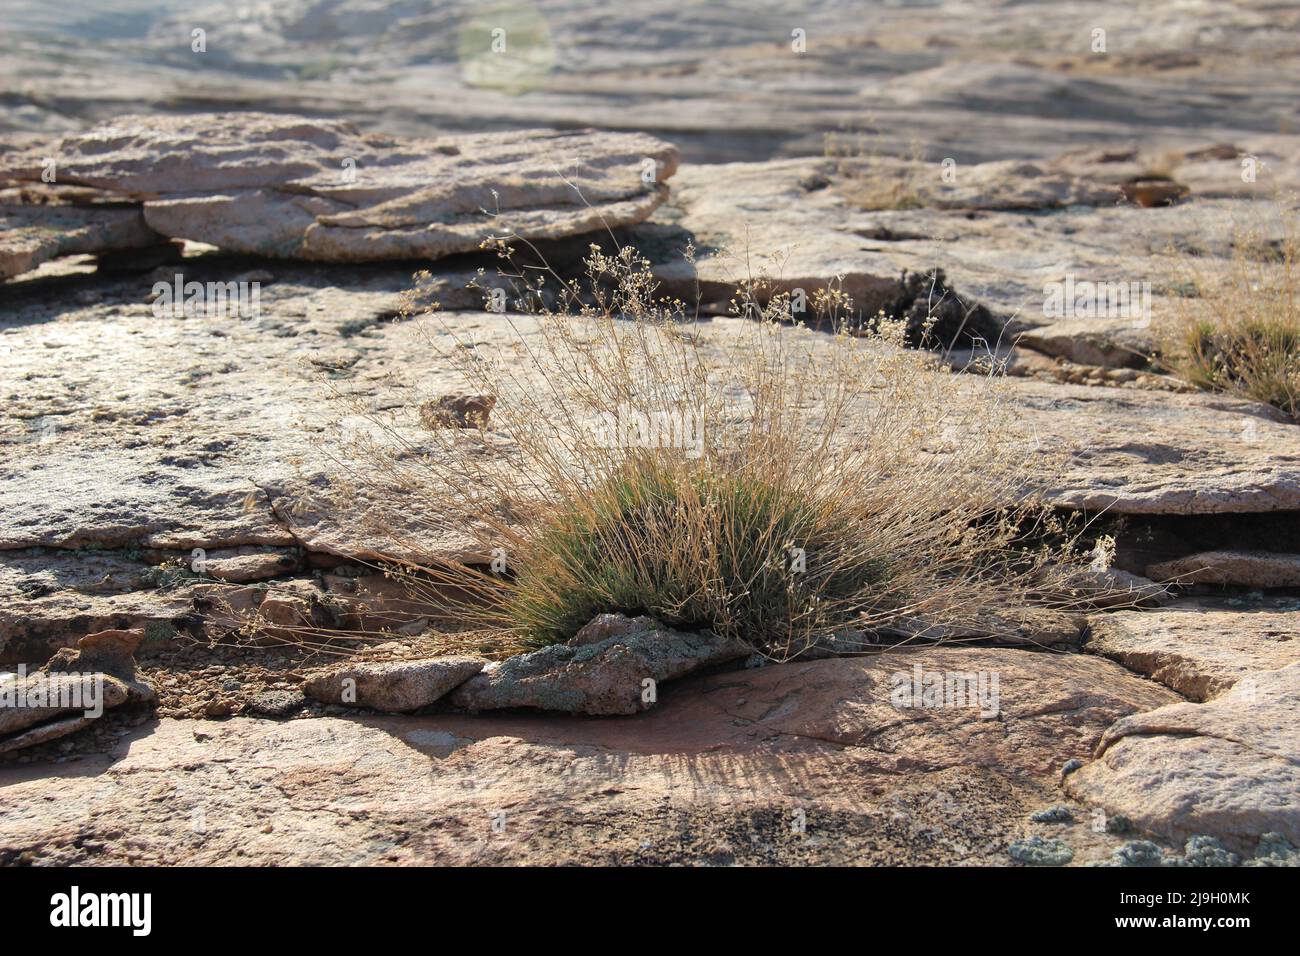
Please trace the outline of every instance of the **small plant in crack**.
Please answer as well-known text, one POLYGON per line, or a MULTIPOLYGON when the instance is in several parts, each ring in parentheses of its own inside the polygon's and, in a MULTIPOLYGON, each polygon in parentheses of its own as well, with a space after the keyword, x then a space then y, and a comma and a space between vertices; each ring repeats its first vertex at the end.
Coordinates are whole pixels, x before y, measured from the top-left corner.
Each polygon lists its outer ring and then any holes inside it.
POLYGON ((1226 269, 1214 274, 1195 256, 1184 259, 1197 295, 1178 299, 1175 317, 1156 327, 1162 366, 1201 389, 1230 393, 1272 405, 1300 423, 1300 233, 1293 219, 1286 222, 1283 239, 1270 241, 1258 233, 1243 233, 1236 238, 1226 269))

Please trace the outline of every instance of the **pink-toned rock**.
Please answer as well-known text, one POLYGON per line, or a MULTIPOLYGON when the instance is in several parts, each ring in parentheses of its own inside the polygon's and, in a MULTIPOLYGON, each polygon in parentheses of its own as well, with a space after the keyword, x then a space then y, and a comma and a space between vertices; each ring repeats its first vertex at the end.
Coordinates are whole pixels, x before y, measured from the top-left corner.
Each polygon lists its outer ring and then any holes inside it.
POLYGON ((1146 611, 1122 611, 1091 615, 1087 650, 1115 660, 1130 670, 1147 675, 1192 700, 1204 701, 1219 695, 1252 673, 1279 668, 1300 660, 1300 615, 1290 610, 1271 610, 1266 607, 1238 610, 1185 599, 1162 609, 1146 611))
POLYGON ((413 711, 433 703, 481 671, 485 662, 480 659, 465 657, 439 657, 422 660, 352 663, 317 676, 306 682, 303 688, 305 695, 327 704, 343 704, 394 713, 413 711))
POLYGON ((42 670, 50 674, 89 674, 106 675, 119 681, 127 694, 127 702, 140 705, 153 705, 157 700, 157 694, 150 685, 137 678, 134 655, 145 637, 143 629, 109 630, 86 635, 79 640, 75 648, 61 648, 43 665, 42 670))
POLYGON ((1235 852, 1251 852, 1264 833, 1278 832, 1294 845, 1300 845, 1300 736, 1296 735, 1295 718, 1300 709, 1300 662, 1280 669, 1256 673, 1237 682, 1230 690, 1206 704, 1180 703, 1123 718, 1105 732, 1093 763, 1066 777, 1065 788, 1072 796, 1103 807, 1107 813, 1125 815, 1141 829, 1175 841, 1199 834, 1214 836, 1235 852))
MULTIPOLYGON (((166 719, 126 737, 112 755, 87 757, 87 773, 64 777, 55 802, 40 768, 0 767, 6 812, 0 815, 0 860, 181 862, 312 863, 674 863, 1010 864, 1006 845, 1022 836, 1028 811, 1057 798, 1056 781, 1063 762, 1089 752, 1107 727, 1123 716, 1173 701, 1175 695, 1103 659, 1006 649, 944 647, 740 670, 693 678, 662 688, 660 706, 639 716, 600 720, 534 712, 269 721, 237 717, 218 723, 166 719), (981 672, 1000 675, 1000 717, 987 720, 973 707, 899 708, 891 701, 895 672, 909 674, 917 664, 927 673, 981 672), (192 831, 195 807, 203 807, 208 829, 199 840, 192 831), (113 788, 112 808, 103 805, 104 786, 113 788)), ((1076 864, 1107 857, 1120 838, 1072 834, 1076 864)))

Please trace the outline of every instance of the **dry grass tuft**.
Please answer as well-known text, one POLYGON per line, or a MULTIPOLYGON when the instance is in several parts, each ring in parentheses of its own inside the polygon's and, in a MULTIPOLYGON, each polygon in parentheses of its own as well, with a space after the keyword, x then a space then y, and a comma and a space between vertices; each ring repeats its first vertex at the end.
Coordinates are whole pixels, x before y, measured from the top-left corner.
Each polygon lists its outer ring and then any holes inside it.
POLYGON ((1226 392, 1270 404, 1300 423, 1300 268, 1297 263, 1300 239, 1293 227, 1281 242, 1267 242, 1256 235, 1243 233, 1236 239, 1229 267, 1223 275, 1207 275, 1193 256, 1185 260, 1196 295, 1183 299, 1177 316, 1157 330, 1162 363, 1172 373, 1201 389, 1226 392))
POLYGON ((924 155, 924 147, 918 142, 912 143, 907 157, 898 158, 884 154, 876 137, 865 132, 846 132, 827 133, 824 139, 824 156, 836 161, 836 170, 840 179, 839 190, 849 203, 867 211, 904 210, 921 208, 925 205, 917 180, 917 167, 924 155))
MULTIPOLYGON (((752 281, 737 292, 736 314, 758 318, 694 322, 680 303, 659 300, 647 261, 629 247, 609 256, 592 247, 584 279, 565 281, 549 270, 512 270, 510 252, 503 251, 518 313, 475 318, 433 312, 420 319, 430 347, 459 374, 465 393, 493 397, 491 416, 468 427, 433 428, 416 444, 381 418, 374 423, 387 436, 366 449, 364 470, 345 491, 385 500, 409 528, 414 515, 431 540, 472 538, 476 562, 391 560, 387 569, 442 618, 505 649, 561 642, 600 611, 648 614, 681 628, 703 628, 738 637, 774 658, 788 658, 825 636, 851 629, 878 636, 898 625, 921 639, 994 616, 1011 628, 1032 612, 1040 594, 1078 595, 1074 538, 1037 499, 1026 478, 1033 458, 1047 453, 1021 432, 997 378, 951 373, 930 355, 903 349, 903 323, 887 322, 871 336, 815 332, 793 323, 788 295, 757 304, 752 281)), ((394 528, 379 515, 375 539, 393 541, 394 528)), ((427 541, 400 542, 399 552, 418 551, 427 541)))

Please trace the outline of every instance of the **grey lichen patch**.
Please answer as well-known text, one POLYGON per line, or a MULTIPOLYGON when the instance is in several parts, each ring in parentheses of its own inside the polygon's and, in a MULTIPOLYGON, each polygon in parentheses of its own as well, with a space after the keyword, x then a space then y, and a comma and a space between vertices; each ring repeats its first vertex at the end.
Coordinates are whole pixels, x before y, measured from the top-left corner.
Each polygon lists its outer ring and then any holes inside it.
POLYGON ((1181 865, 1192 867, 1212 867, 1235 866, 1239 864, 1240 858, 1226 849, 1217 839, 1204 835, 1195 835, 1187 840, 1181 865))
POLYGON ((1016 861, 1032 865, 1059 866, 1067 864, 1073 860, 1074 852, 1071 848, 1060 840, 1044 838, 1040 836, 1033 836, 1011 844, 1006 852, 1016 861))
POLYGON ((1126 842, 1113 853, 1110 860, 1098 865, 1121 867, 1160 867, 1168 864, 1160 847, 1150 841, 1144 840, 1126 842))
POLYGON ((1105 825, 1106 832, 1113 834, 1124 834, 1133 832, 1134 828, 1132 821, 1126 816, 1119 814, 1108 816, 1105 825))
POLYGON ((1300 866, 1300 853, 1280 833, 1267 833, 1261 836, 1254 858, 1243 862, 1241 857, 1227 849, 1218 839, 1208 835, 1194 835, 1186 841, 1182 856, 1166 852, 1153 842, 1146 840, 1129 841, 1114 852, 1110 859, 1093 865, 1119 867, 1234 867, 1239 865, 1250 866, 1300 866))
POLYGON ((1256 849, 1255 857, 1243 865, 1251 866, 1274 867, 1278 866, 1295 867, 1300 866, 1300 851, 1287 840, 1281 833, 1269 832, 1262 835, 1256 849))
POLYGON ((650 708, 657 698, 648 688, 700 668, 746 656, 750 649, 743 644, 711 634, 674 631, 647 620, 646 625, 630 633, 623 633, 595 643, 577 645, 556 644, 505 660, 500 666, 470 679, 451 695, 452 704, 472 710, 520 707, 595 715, 634 714, 650 708))
POLYGON ((1068 807, 1061 805, 1056 805, 1037 811, 1031 815, 1031 821, 1039 823, 1073 823, 1076 819, 1072 810, 1068 807))

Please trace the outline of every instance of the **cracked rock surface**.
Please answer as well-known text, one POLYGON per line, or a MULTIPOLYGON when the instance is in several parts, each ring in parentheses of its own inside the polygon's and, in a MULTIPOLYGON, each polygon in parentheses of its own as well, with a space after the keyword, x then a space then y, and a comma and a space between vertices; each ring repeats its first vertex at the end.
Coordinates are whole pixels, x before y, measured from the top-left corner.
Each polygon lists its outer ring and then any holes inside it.
MULTIPOLYGON (((554 239, 637 222, 649 215, 667 192, 659 183, 674 173, 677 153, 670 145, 643 134, 584 131, 543 131, 450 135, 434 140, 404 141, 363 133, 347 122, 257 113, 227 113, 169 117, 125 116, 28 153, 0 155, 0 177, 39 184, 47 155, 57 156, 59 182, 103 191, 109 197, 140 202, 145 223, 159 236, 207 242, 229 252, 325 261, 425 260, 477 250, 488 236, 513 234, 532 240, 554 239)), ((68 251, 92 251, 84 242, 68 251)))

